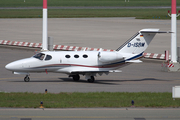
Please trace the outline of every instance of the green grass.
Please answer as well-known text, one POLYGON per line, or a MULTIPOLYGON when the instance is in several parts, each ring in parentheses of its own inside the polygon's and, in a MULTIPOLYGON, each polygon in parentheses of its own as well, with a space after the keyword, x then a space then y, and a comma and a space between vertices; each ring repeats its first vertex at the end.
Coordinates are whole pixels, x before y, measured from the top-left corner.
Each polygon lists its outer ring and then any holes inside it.
POLYGON ((76 92, 72 93, 63 93, 55 94, 47 93, 49 94, 36 93, 38 94, 32 93, 0 93, 0 107, 8 107, 29 108, 36 108, 40 106, 40 102, 43 101, 45 109, 46 108, 81 108, 106 107, 130 107, 131 105, 131 101, 134 100, 135 102, 135 106, 138 107, 180 107, 180 101, 179 99, 173 100, 172 98, 172 94, 170 93, 150 93, 146 92, 132 93, 127 93, 113 92, 115 93, 107 92, 101 92, 85 93, 81 93, 76 92))
MULTIPOLYGON (((72 18, 91 17, 135 17, 138 19, 171 19, 167 14, 168 9, 82 9, 49 9, 48 12, 48 17, 51 18, 72 18)), ((38 9, 32 9, 16 10, 12 10, 8 9, 10 10, 0 10, 0 18, 42 18, 42 10, 38 9)), ((180 17, 177 18, 180 19, 180 17)))
MULTIPOLYGON (((171 4, 171 0, 128 0, 131 2, 125 2, 125 0, 48 0, 48 6, 170 6, 171 4)), ((25 0, 25 3, 24 0, 0 0, 0 7, 23 7, 38 6, 42 6, 42 1, 44 0, 25 0)), ((180 5, 180 2, 177 2, 177 5, 180 5)))
MULTIPOLYGON (((170 9, 49 9, 48 12, 48 17, 51 18, 71 18, 92 17, 135 17, 139 19, 170 19, 169 15, 168 17, 166 12, 170 9)), ((125 2, 125 0, 48 0, 48 6, 137 6, 171 6, 171 0, 130 0, 130 2, 125 2)), ((42 10, 40 9, 23 9, 25 10, 19 9, 1 9, 0 12, 0 18, 41 18, 42 16, 42 10)), ((0 0, 0 7, 32 7, 30 6, 42 7, 42 1, 44 0, 25 0, 25 3, 24 0, 0 0)), ((180 6, 180 2, 177 1, 177 6, 180 6)), ((180 19, 180 17, 177 18, 180 19)))

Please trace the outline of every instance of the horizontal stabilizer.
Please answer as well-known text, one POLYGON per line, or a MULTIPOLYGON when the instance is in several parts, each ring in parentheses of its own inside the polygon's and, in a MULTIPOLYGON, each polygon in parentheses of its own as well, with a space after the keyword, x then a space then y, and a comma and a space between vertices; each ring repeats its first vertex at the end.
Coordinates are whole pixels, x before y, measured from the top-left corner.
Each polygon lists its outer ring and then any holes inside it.
POLYGON ((174 32, 166 31, 140 31, 140 33, 172 33, 174 32))
POLYGON ((125 62, 134 63, 141 63, 143 61, 139 60, 129 60, 131 61, 127 61, 125 62))

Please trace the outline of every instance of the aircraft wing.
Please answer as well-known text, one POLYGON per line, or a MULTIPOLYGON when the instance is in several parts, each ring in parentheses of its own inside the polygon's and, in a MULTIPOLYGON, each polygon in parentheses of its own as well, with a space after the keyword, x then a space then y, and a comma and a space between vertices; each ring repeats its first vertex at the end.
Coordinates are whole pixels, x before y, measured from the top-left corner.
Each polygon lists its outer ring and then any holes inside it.
POLYGON ((100 75, 104 74, 103 73, 107 74, 115 72, 123 72, 120 70, 108 70, 106 71, 71 71, 71 74, 83 74, 81 75, 90 74, 94 74, 98 73, 100 75))

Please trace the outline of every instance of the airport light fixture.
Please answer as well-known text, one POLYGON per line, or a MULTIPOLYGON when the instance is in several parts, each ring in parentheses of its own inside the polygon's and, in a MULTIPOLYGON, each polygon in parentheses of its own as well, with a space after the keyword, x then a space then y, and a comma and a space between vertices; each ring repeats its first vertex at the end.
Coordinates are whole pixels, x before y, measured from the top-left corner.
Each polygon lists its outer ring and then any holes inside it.
POLYGON ((38 108, 44 108, 43 105, 43 101, 40 102, 40 107, 38 108))
POLYGON ((47 94, 47 89, 45 89, 45 94, 47 94))
POLYGON ((131 101, 132 107, 134 104, 134 100, 131 101))

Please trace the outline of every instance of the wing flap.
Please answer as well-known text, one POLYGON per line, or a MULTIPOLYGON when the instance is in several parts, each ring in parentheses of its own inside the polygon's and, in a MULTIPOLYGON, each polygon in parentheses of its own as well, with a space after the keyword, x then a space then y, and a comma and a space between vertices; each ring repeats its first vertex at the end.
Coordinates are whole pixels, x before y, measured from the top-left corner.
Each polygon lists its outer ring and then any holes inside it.
POLYGON ((97 73, 101 75, 101 74, 105 73, 106 74, 114 72, 123 72, 120 70, 110 70, 106 71, 72 71, 71 74, 84 74, 82 75, 89 73, 97 73))

